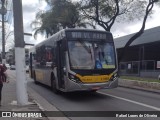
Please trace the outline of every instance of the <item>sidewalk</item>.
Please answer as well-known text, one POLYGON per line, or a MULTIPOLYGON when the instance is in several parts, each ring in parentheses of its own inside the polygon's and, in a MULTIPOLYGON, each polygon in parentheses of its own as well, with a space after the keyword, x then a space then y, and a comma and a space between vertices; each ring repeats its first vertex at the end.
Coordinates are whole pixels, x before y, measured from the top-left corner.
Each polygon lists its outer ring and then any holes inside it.
MULTIPOLYGON (((23 111, 25 112, 26 111, 34 111, 39 112, 42 110, 39 107, 30 96, 29 94, 29 104, 23 106, 17 105, 16 96, 16 81, 15 76, 11 76, 10 82, 7 84, 8 83, 4 83, 2 91, 2 106, 0 106, 0 109, 1 113, 0 113, 2 116, 2 112, 6 111, 8 112, 21 111, 19 112, 23 111)), ((48 119, 44 117, 42 118, 34 118, 18 117, 14 117, 10 118, 8 117, 4 117, 2 118, 1 116, 0 120, 48 120, 48 119)))
POLYGON ((120 87, 124 87, 136 89, 147 91, 151 92, 158 93, 160 94, 160 83, 154 82, 149 82, 141 81, 133 80, 119 79, 118 83, 120 87))
MULTIPOLYGON (((16 112, 14 111, 23 112, 21 113, 26 112, 32 113, 32 111, 40 113, 44 114, 43 113, 43 111, 60 111, 57 108, 52 105, 45 99, 28 86, 27 85, 28 99, 28 104, 23 106, 17 105, 16 96, 16 82, 15 71, 10 71, 9 73, 8 71, 10 78, 10 82, 8 83, 4 83, 2 91, 2 106, 0 106, 0 116, 2 116, 2 112, 16 112)), ((68 118, 64 117, 39 117, 35 118, 31 117, 11 117, 13 118, 5 117, 0 117, 0 120, 68 120, 68 118)), ((29 81, 33 81, 27 74, 27 82, 29 81)))

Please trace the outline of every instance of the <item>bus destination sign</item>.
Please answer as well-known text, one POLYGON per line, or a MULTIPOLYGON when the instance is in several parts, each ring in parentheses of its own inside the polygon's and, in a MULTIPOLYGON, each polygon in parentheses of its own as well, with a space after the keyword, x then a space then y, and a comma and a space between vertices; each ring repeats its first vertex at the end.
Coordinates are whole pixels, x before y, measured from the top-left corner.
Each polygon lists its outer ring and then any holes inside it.
POLYGON ((109 37, 110 35, 105 34, 107 33, 95 32, 68 32, 70 33, 68 37, 76 39, 79 38, 92 39, 99 39, 106 40, 107 38, 111 38, 109 37))

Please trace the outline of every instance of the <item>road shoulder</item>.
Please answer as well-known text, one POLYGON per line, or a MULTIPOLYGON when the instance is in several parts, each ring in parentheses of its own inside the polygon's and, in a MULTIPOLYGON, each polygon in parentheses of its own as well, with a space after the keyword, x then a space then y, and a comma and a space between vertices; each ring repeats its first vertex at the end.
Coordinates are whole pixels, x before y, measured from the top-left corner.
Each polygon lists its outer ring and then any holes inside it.
MULTIPOLYGON (((59 111, 55 106, 51 104, 44 98, 31 88, 28 86, 28 92, 32 99, 33 97, 34 101, 39 107, 42 111, 59 111)), ((66 117, 48 117, 49 120, 70 120, 66 117)))
POLYGON ((120 79, 119 78, 119 82, 118 83, 120 87, 124 87, 136 89, 147 91, 153 92, 156 93, 160 93, 160 83, 152 82, 139 81, 135 80, 120 79))

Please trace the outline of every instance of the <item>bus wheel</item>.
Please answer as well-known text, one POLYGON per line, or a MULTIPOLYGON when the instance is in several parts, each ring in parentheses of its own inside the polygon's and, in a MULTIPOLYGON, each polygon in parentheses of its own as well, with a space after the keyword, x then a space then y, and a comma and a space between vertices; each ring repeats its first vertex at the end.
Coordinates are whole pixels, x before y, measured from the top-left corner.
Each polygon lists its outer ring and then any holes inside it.
POLYGON ((34 71, 34 77, 33 75, 34 83, 37 84, 38 84, 38 83, 36 79, 36 75, 34 71))
POLYGON ((53 73, 51 73, 51 89, 54 93, 58 94, 59 91, 58 90, 56 87, 56 83, 55 78, 53 73))

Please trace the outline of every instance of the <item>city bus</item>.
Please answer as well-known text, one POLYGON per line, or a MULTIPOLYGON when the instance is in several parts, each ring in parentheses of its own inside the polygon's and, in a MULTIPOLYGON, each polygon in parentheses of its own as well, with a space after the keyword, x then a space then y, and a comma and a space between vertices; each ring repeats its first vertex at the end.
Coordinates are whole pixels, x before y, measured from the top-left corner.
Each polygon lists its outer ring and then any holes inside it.
POLYGON ((73 28, 71 29, 65 29, 58 32, 42 42, 38 44, 33 47, 30 53, 30 73, 36 83, 41 83, 51 87, 54 92, 60 91, 64 92, 79 91, 96 91, 100 89, 105 89, 116 88, 118 85, 118 73, 117 57, 115 48, 112 35, 110 32, 102 31, 98 30, 84 29, 77 29, 73 28))

